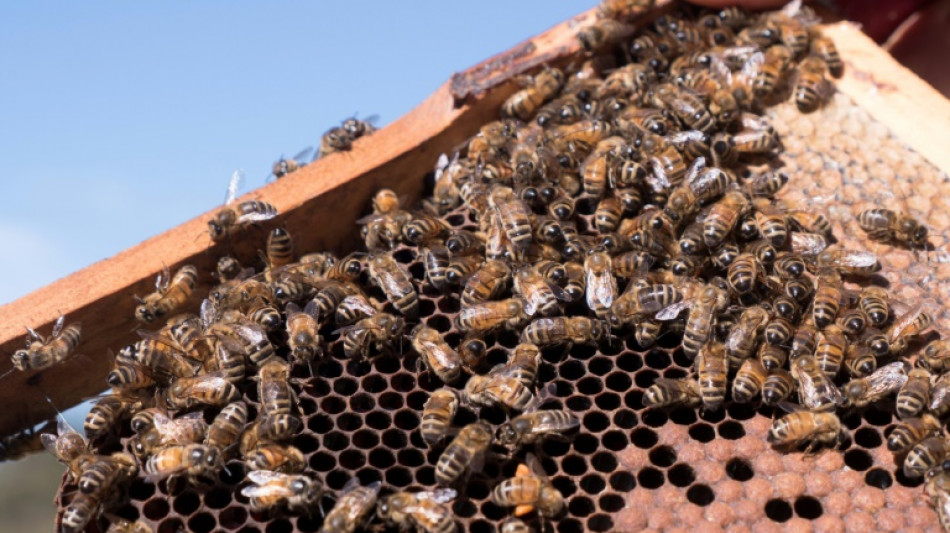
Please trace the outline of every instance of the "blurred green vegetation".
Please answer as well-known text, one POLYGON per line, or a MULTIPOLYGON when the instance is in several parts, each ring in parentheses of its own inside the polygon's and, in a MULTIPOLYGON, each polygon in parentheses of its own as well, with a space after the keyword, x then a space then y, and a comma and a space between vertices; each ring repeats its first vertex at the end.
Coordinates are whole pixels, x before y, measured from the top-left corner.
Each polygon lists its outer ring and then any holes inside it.
POLYGON ((37 453, 16 462, 0 464, 0 531, 11 532, 44 532, 53 530, 56 511, 53 502, 64 468, 50 453, 37 453))

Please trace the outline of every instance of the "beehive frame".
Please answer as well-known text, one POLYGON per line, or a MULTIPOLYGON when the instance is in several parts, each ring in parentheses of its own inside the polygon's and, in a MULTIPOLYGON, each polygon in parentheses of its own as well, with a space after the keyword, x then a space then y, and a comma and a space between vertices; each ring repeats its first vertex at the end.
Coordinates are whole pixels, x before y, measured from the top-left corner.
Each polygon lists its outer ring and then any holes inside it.
MULTIPOLYGON (((422 181, 415 179, 432 168, 432 163, 439 153, 449 150, 477 129, 478 125, 494 116, 499 104, 516 86, 506 80, 539 64, 565 61, 578 52, 573 38, 574 28, 592 15, 585 13, 524 44, 469 71, 443 87, 418 108, 392 126, 358 144, 353 152, 313 165, 255 193, 257 197, 274 203, 284 213, 281 221, 295 234, 313 234, 303 229, 325 219, 342 220, 341 210, 355 218, 375 189, 382 186, 389 186, 400 192, 418 194, 422 181), (482 90, 481 94, 465 94, 465 88, 474 86, 464 80, 476 80, 473 85, 482 90), (423 139, 404 135, 406 131, 432 133, 423 139), (324 205, 335 205, 332 214, 318 211, 324 205), (350 170, 357 178, 343 179, 341 170, 350 170), (342 176, 334 181, 320 178, 328 175, 342 176)), ((200 270, 208 271, 218 249, 205 254, 204 241, 190 248, 181 245, 194 240, 194 236, 202 231, 209 214, 189 222, 124 253, 78 273, 19 301, 0 309, 0 316, 13 319, 3 321, 4 326, 0 333, 4 348, 11 351, 14 344, 22 342, 18 322, 51 323, 59 310, 76 317, 96 315, 100 317, 95 326, 104 332, 88 331, 96 341, 85 344, 83 351, 92 351, 93 360, 104 363, 100 375, 88 376, 67 386, 63 384, 71 373, 67 365, 44 373, 40 379, 40 385, 51 394, 58 405, 71 405, 78 397, 87 396, 102 388, 102 378, 110 361, 103 350, 96 350, 95 342, 116 347, 129 340, 120 333, 131 329, 131 293, 145 293, 164 260, 171 266, 187 262, 198 262, 200 270), (81 289, 90 287, 89 282, 111 279, 132 281, 121 288, 103 283, 92 285, 94 294, 82 294, 81 289), (62 300, 43 298, 47 290, 72 297, 72 306, 64 305, 62 300), (28 305, 45 303, 37 310, 28 305), (131 264, 137 264, 138 270, 127 270, 131 264), (102 315, 102 310, 111 308, 111 312, 102 315)), ((828 33, 835 39, 848 66, 846 78, 839 84, 839 89, 859 107, 879 122, 898 139, 926 158, 940 170, 947 169, 946 155, 938 148, 946 146, 948 109, 947 101, 894 62, 850 25, 840 24, 828 28, 828 33), (910 120, 906 117, 921 117, 919 121, 910 120)), ((626 351, 613 354, 578 353, 577 361, 586 361, 584 372, 608 377, 638 370, 646 363, 646 367, 663 366, 655 370, 665 371, 670 361, 650 363, 650 352, 638 353, 640 367, 634 368, 637 357, 624 355, 626 351), (597 362, 598 368, 590 368, 591 362, 597 362)), ((637 483, 645 487, 653 483, 649 478, 669 467, 666 476, 672 481, 680 476, 683 453, 676 462, 662 446, 650 453, 649 461, 662 468, 636 466, 635 454, 629 454, 632 462, 626 463, 621 452, 621 467, 625 466, 644 478, 637 483)), ((602 442, 592 444, 595 448, 603 445, 607 450, 620 451, 616 433, 627 430, 625 416, 610 411, 613 417, 606 428, 588 431, 596 434, 602 442)), ((346 235, 354 235, 354 231, 347 230, 312 236, 315 242, 301 243, 301 249, 325 248, 340 249, 346 235)), ((43 416, 39 409, 22 417, 0 417, 0 433, 5 427, 12 428, 43 416)), ((586 527, 593 529, 607 527, 600 511, 590 510, 596 516, 587 520, 586 527)), ((690 482, 686 498, 695 505, 694 499, 703 500, 702 489, 692 489, 703 485, 690 482), (691 489, 694 497, 688 497, 691 489)), ((612 490, 629 486, 624 475, 610 476, 612 490)), ((641 412, 639 427, 662 426, 667 421, 656 418, 644 420, 641 412)), ((588 496, 580 496, 570 502, 579 510, 594 502, 588 496)), ((36 406, 37 395, 30 402, 29 393, 36 395, 38 391, 20 388, 17 394, 36 406)), ((704 422, 689 422, 690 434, 694 432, 693 427, 702 428, 718 421, 709 420, 704 422)), ((609 497, 606 503, 593 506, 602 509, 614 509, 618 503, 609 497)), ((638 434, 649 435, 635 430, 624 437, 637 445, 638 434)), ((627 400, 628 392, 622 400, 628 404, 626 410, 635 410, 636 398, 627 400)), ((723 429, 727 421, 719 425, 719 433, 722 438, 735 429, 723 429)), ((944 172, 927 174, 934 179, 943 179, 944 172)), ((933 228, 936 234, 944 234, 947 226, 933 228)), ((741 419, 749 413, 730 414, 730 418, 741 419)), ((580 446, 591 446, 590 439, 580 439, 580 446)), ((613 493, 600 494, 602 489, 594 492, 601 500, 613 493)), ((935 268, 938 279, 946 279, 940 268, 935 268)), ((578 370, 563 369, 564 374, 571 375, 578 370)), ((339 228, 339 221, 335 225, 329 223, 324 227, 339 228)), ((697 429, 695 433, 700 434, 710 430, 697 429)), ((568 529, 579 526, 575 518, 573 524, 568 529)), ((647 413, 648 417, 658 417, 656 413, 647 413)), ((858 419, 853 430, 863 423, 858 419)), ((638 371, 632 376, 648 375, 638 371)), ((676 455, 677 446, 670 446, 676 455)), ((753 427, 749 434, 756 434, 753 427)), ((20 386, 32 386, 20 382, 20 386)), ((591 463, 596 471, 599 467, 591 463)), ((636 385, 643 386, 637 379, 636 385)))

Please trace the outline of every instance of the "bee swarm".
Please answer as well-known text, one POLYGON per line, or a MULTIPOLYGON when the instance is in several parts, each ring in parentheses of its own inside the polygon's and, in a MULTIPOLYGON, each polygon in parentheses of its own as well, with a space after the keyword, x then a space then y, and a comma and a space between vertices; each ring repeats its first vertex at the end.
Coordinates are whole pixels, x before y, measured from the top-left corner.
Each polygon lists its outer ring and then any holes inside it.
MULTIPOLYGON (((493 502, 492 489, 516 476, 532 454, 541 461, 525 475, 546 478, 564 501, 564 510, 539 518, 540 501, 522 517, 532 528, 564 532, 657 529, 708 522, 757 528, 809 525, 826 531, 851 527, 933 527, 937 520, 918 477, 908 476, 886 446, 896 424, 894 395, 858 408, 846 393, 852 378, 844 363, 830 386, 817 377, 816 393, 788 395, 790 403, 815 403, 825 420, 840 420, 841 429, 822 441, 843 451, 817 450, 818 458, 808 459, 793 446, 825 436, 797 430, 791 447, 773 448, 767 441, 786 437, 781 409, 764 405, 754 389, 748 402, 734 402, 736 373, 743 362, 757 360, 769 344, 780 361, 773 374, 808 358, 818 346, 764 338, 778 311, 777 295, 804 293, 789 320, 793 335, 812 316, 829 333, 850 308, 849 291, 859 292, 869 276, 844 272, 842 304, 829 321, 809 307, 815 294, 840 286, 834 273, 849 268, 870 270, 856 215, 839 203, 861 198, 874 208, 873 174, 888 164, 894 173, 934 172, 920 157, 881 159, 906 149, 870 124, 861 134, 880 149, 853 140, 870 118, 857 116, 842 96, 820 106, 807 88, 796 90, 796 64, 811 56, 807 46, 788 57, 771 82, 753 74, 771 66, 750 67, 785 52, 767 47, 800 46, 783 15, 693 12, 661 16, 647 32, 629 36, 608 17, 579 35, 594 57, 577 72, 541 71, 530 89, 507 101, 503 120, 487 125, 459 156, 440 162, 433 195, 414 211, 383 195, 363 222, 368 254, 327 262, 281 265, 211 292, 207 310, 223 324, 247 324, 263 302, 279 309, 281 321, 267 336, 277 355, 255 361, 249 333, 215 332, 209 323, 205 358, 210 362, 223 351, 246 357, 246 375, 229 380, 248 407, 248 427, 265 419, 256 380, 261 362, 291 361, 290 383, 297 397, 283 423, 295 431, 280 442, 294 446, 304 459, 300 473, 322 488, 323 494, 300 505, 261 511, 247 495, 250 474, 248 453, 228 449, 229 461, 192 480, 171 481, 146 473, 145 458, 128 486, 128 500, 106 508, 111 515, 140 520, 157 531, 315 531, 353 478, 365 487, 381 481, 380 502, 399 492, 436 491, 453 523, 473 532, 493 531, 514 512, 493 502), (489 447, 481 470, 447 482, 443 457, 454 436, 432 445, 424 438, 422 412, 432 394, 445 385, 461 395, 474 376, 510 376, 505 367, 520 344, 550 335, 547 319, 562 316, 591 327, 574 342, 541 346, 537 380, 511 410, 492 399, 460 406, 451 424, 458 430, 485 421, 494 431, 522 411, 568 410, 580 426, 510 453, 496 442, 489 447), (350 279, 376 308, 376 321, 387 312, 391 334, 375 346, 360 328, 337 323, 338 312, 314 313, 310 300, 333 301, 328 276, 343 285, 350 279), (425 323, 458 352, 474 337, 486 341, 485 355, 451 368, 420 368, 415 328, 425 323), (675 312, 678 301, 699 307, 705 287, 715 287, 708 338, 696 340, 692 357, 683 346, 691 311, 675 312), (728 78, 750 98, 736 104, 751 116, 729 115, 719 92, 702 93, 701 72, 716 72, 715 84, 728 78), (488 299, 466 279, 487 257, 510 276, 488 299), (322 338, 312 360, 283 324, 316 316, 322 338), (752 49, 707 59, 688 44, 693 32, 731 48, 737 35, 752 49), (750 309, 763 309, 769 318, 753 331, 751 349, 732 336, 750 309), (806 271, 780 276, 767 254, 792 251, 793 243, 806 271), (809 213, 826 213, 838 242, 828 249, 856 251, 840 260, 818 257, 822 244, 836 241, 809 213), (786 237, 780 240, 767 216, 774 209, 798 210, 786 237), (681 252, 685 232, 696 221, 700 245, 713 249, 690 256, 681 252), (447 240, 461 231, 484 233, 471 254, 447 240), (661 408, 656 397, 683 387, 683 400, 661 408), (544 258, 564 265, 563 271, 543 279, 544 258), (743 278, 735 255, 762 273, 743 278), (399 270, 411 277, 417 303, 399 280, 399 270), (774 203, 768 186, 789 177, 774 203), (616 65, 626 51, 642 67, 616 65), (818 191, 841 196, 816 207, 818 191), (715 221, 736 212, 733 230, 715 221), (880 154, 877 161, 862 162, 860 152, 880 154), (622 215, 605 210, 617 198, 622 215), (678 194, 700 198, 673 205, 678 194), (490 331, 477 331, 487 320, 497 323, 490 331), (527 233, 518 216, 529 212, 527 233), (578 291, 576 273, 589 286, 578 291), (606 61, 601 74, 588 70, 606 61)), ((886 367, 896 361, 916 362, 928 324, 906 335, 890 327, 915 309, 893 308, 880 327, 889 350, 873 366, 892 369, 886 382, 902 381, 910 368, 886 367)), ((159 385, 141 396, 144 403, 171 396, 175 419, 196 411, 212 426, 220 407, 185 406, 190 395, 167 394, 171 376, 142 368, 159 385)), ((872 242, 890 280, 923 287, 934 273, 925 265, 890 271, 907 252, 872 242)), ((136 452, 130 411, 111 434, 92 441, 96 453, 136 452)), ((58 499, 67 514, 80 492, 67 480, 58 499)), ((623 19, 625 3, 607 1, 602 12, 623 19)), ((850 346, 870 346, 869 335, 842 333, 850 346)), ((140 364, 132 347, 119 355, 117 366, 140 364)), ((366 527, 381 526, 382 504, 368 512, 366 527)), ((104 514, 89 529, 108 523, 104 514)), ((810 22, 804 10, 794 21, 810 22)), ((221 370, 208 362, 201 372, 221 370)), ((943 310, 931 318, 942 326, 943 310)), ((451 531, 444 523, 428 530, 451 531)))

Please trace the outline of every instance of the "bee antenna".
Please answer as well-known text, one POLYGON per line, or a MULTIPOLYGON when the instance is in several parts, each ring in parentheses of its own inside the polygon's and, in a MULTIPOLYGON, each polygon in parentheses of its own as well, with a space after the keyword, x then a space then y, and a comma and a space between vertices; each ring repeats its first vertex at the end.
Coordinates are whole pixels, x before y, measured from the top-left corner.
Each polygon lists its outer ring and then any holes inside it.
POLYGON ((16 370, 16 367, 11 367, 10 369, 1 375, 0 376, 0 380, 1 380, 11 373, 15 370, 16 370))

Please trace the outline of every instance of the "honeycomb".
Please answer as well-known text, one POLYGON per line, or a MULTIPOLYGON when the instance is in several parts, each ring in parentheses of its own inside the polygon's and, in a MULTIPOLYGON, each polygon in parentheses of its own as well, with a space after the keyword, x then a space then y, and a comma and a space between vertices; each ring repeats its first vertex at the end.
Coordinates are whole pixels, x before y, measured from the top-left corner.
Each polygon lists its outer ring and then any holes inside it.
MULTIPOLYGON (((642 392, 659 377, 678 378, 687 375, 691 362, 681 354, 679 336, 671 333, 646 350, 631 337, 622 343, 544 349, 538 381, 555 384, 556 398, 546 407, 571 409, 583 423, 569 441, 546 440, 540 449, 541 464, 566 501, 566 514, 558 520, 536 525, 555 532, 668 530, 801 531, 938 531, 937 517, 918 480, 905 478, 883 443, 896 420, 890 412, 869 408, 841 417, 852 436, 839 450, 823 450, 815 456, 777 452, 767 445, 766 435, 774 414, 771 408, 729 403, 721 411, 644 409, 642 392)), ((786 169, 793 178, 780 196, 789 203, 802 203, 827 212, 835 224, 835 234, 845 247, 864 247, 878 254, 895 297, 907 301, 931 300, 938 330, 948 326, 949 285, 934 282, 948 279, 949 267, 943 255, 950 233, 950 179, 903 144, 846 97, 838 94, 818 112, 803 116, 791 104, 778 105, 766 114, 784 139, 786 169), (920 254, 865 240, 853 215, 872 205, 903 206, 930 226, 935 251, 920 254)), ((292 442, 308 457, 308 472, 336 492, 354 475, 364 484, 379 480, 397 490, 424 490, 435 485, 434 468, 442 447, 428 448, 419 434, 420 414, 427 397, 442 384, 428 373, 417 373, 415 354, 358 362, 345 358, 340 341, 334 341, 329 356, 314 366, 314 380, 306 367, 294 369, 305 428, 292 442)), ((129 489, 129 502, 111 512, 131 520, 140 519, 160 533, 223 531, 269 533, 318 531, 321 516, 287 516, 253 513, 239 490, 246 475, 241 461, 232 461, 208 490, 170 489, 165 481, 151 483, 140 474, 129 489)), ((499 457, 473 477, 451 507, 463 532, 490 533, 509 513, 490 501, 490 488, 513 473, 519 459, 499 457)), ((421 321, 444 334, 451 345, 462 337, 453 320, 460 307, 457 297, 423 289, 420 293, 421 321)), ((487 367, 504 361, 518 340, 516 331, 489 336, 487 367)), ((424 266, 413 248, 401 246, 393 254, 420 283, 424 277, 424 266)), ((454 228, 477 229, 464 206, 445 216, 454 228)), ((589 229, 593 203, 580 201, 579 230, 589 229)), ((495 425, 507 420, 501 409, 482 409, 481 418, 495 425)), ((459 427, 476 420, 475 414, 462 406, 453 423, 459 427)), ((63 484, 55 502, 62 508, 77 487, 63 484)), ((256 415, 257 387, 245 386, 244 397, 256 415)), ((106 530, 104 517, 88 531, 106 530)), ((116 450, 132 434, 126 426, 116 450)), ((385 299, 371 289, 370 296, 385 299)))

